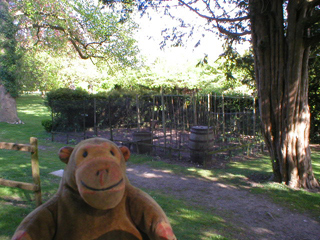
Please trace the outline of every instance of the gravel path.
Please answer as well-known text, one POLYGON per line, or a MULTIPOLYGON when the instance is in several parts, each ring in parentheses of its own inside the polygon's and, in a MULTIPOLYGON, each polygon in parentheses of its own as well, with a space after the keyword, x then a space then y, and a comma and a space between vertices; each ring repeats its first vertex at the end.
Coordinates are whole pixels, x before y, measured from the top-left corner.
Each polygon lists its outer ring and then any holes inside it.
POLYGON ((241 234, 235 235, 235 239, 258 240, 320 240, 320 215, 318 221, 305 214, 299 213, 278 205, 270 201, 265 196, 250 193, 250 189, 240 189, 232 185, 227 185, 221 182, 202 178, 188 177, 171 173, 169 171, 153 169, 145 165, 128 164, 127 173, 132 184, 138 187, 151 190, 157 190, 182 200, 189 204, 208 206, 208 210, 230 222, 236 227, 241 229, 241 234))

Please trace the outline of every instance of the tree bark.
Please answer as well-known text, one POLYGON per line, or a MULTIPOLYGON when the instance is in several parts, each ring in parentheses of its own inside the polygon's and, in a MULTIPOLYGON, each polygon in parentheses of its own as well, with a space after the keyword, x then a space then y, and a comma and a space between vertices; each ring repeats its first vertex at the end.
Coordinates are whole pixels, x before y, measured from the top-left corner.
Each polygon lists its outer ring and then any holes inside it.
POLYGON ((18 117, 17 115, 16 102, 15 98, 12 97, 9 92, 7 92, 3 85, 0 85, 0 122, 6 122, 12 124, 21 124, 22 122, 18 117))
POLYGON ((308 103, 308 62, 310 50, 305 41, 306 33, 304 24, 306 18, 311 12, 307 5, 298 0, 289 1, 287 7, 287 20, 285 26, 282 1, 274 0, 250 0, 250 13, 252 33, 252 40, 255 58, 255 67, 257 88, 259 97, 261 121, 262 121, 262 130, 265 140, 270 152, 273 168, 274 180, 278 182, 284 182, 291 187, 298 188, 314 188, 319 187, 319 183, 315 178, 312 170, 310 148, 309 144, 310 114, 308 103))

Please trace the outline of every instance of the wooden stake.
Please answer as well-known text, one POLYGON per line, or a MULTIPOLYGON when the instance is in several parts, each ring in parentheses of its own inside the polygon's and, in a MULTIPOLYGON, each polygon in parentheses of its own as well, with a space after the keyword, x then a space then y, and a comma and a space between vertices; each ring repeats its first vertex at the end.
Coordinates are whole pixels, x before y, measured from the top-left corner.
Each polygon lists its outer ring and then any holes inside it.
POLYGON ((137 94, 136 96, 136 100, 137 114, 137 123, 138 127, 137 125, 138 131, 140 131, 140 126, 141 122, 140 115, 139 100, 139 98, 137 94))
POLYGON ((35 186, 37 186, 37 190, 35 191, 35 195, 36 205, 38 206, 42 204, 41 192, 40 177, 39 163, 38 154, 38 142, 37 138, 31 137, 30 140, 30 145, 32 146, 33 150, 33 152, 31 152, 31 159, 32 175, 35 186))
POLYGON ((164 133, 164 146, 166 150, 166 122, 165 113, 165 109, 164 96, 163 89, 161 86, 161 100, 162 116, 163 131, 164 133))

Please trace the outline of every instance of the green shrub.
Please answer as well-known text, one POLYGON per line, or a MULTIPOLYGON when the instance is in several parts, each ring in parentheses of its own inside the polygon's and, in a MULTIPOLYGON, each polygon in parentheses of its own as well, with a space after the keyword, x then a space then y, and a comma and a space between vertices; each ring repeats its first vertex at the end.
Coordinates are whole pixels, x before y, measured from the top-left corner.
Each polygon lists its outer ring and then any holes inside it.
POLYGON ((87 105, 86 101, 89 101, 90 95, 85 90, 79 89, 74 90, 66 88, 59 88, 61 89, 54 90, 46 94, 46 100, 45 104, 49 107, 53 114, 53 127, 52 125, 54 131, 64 131, 62 132, 71 131, 78 131, 83 130, 83 119, 86 115, 86 109, 87 105))
POLYGON ((51 132, 52 131, 53 123, 52 125, 52 120, 46 119, 44 120, 42 120, 41 123, 44 128, 47 132, 51 132))
POLYGON ((55 100, 79 100, 88 99, 90 95, 89 94, 88 92, 82 89, 77 89, 73 90, 68 88, 59 88, 59 89, 51 91, 47 93, 47 102, 50 103, 50 101, 55 100))
POLYGON ((70 131, 81 131, 94 126, 94 116, 96 113, 96 125, 101 128, 109 127, 111 123, 113 126, 119 126, 124 124, 128 126, 133 123, 136 123, 136 115, 131 112, 136 109, 136 94, 134 91, 116 90, 106 93, 106 92, 94 94, 90 94, 81 89, 73 90, 65 88, 61 88, 50 92, 47 94, 47 98, 45 104, 51 109, 53 116, 52 130, 57 131, 65 132, 70 131))

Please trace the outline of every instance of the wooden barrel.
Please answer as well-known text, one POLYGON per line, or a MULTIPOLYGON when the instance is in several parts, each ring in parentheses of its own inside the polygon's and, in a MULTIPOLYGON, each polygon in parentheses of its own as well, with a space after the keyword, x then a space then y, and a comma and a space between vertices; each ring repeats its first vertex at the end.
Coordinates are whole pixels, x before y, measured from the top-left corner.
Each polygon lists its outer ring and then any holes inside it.
POLYGON ((135 131, 137 132, 133 132, 133 151, 134 151, 140 154, 151 153, 152 149, 152 133, 148 131, 135 131))
POLYGON ((191 132, 189 138, 190 160, 197 163, 202 164, 207 161, 211 161, 212 157, 212 154, 208 154, 208 152, 212 151, 213 149, 214 136, 212 127, 204 126, 195 126, 191 128, 191 132))

